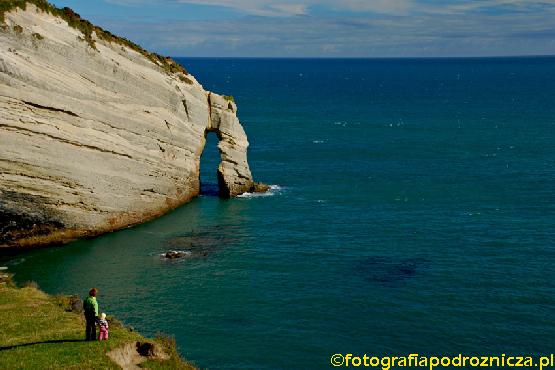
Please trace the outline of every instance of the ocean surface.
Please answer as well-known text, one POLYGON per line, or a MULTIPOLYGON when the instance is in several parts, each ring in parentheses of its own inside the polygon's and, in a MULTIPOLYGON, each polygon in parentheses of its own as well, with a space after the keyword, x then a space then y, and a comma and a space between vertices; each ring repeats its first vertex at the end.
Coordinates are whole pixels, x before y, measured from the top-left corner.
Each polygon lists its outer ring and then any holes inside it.
POLYGON ((248 158, 254 179, 273 185, 270 193, 220 201, 217 194, 216 169, 220 161, 215 134, 210 136, 201 161, 203 195, 158 219, 142 225, 60 247, 44 249, 16 256, 6 263, 18 282, 35 281, 45 292, 87 295, 90 287, 98 287, 100 310, 115 316, 148 337, 159 331, 175 336, 181 354, 204 369, 330 369, 333 354, 374 357, 400 356, 531 356, 535 361, 554 352, 555 334, 555 57, 525 57, 478 59, 204 59, 175 58, 208 90, 233 96, 250 143, 248 158), (170 249, 190 253, 189 258, 167 261, 162 255, 170 249))

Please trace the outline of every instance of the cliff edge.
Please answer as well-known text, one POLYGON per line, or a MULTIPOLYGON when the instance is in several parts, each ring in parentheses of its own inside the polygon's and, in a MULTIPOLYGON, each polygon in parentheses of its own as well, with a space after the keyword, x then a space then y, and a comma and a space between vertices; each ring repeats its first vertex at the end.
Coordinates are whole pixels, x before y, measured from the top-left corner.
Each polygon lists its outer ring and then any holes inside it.
POLYGON ((237 108, 232 99, 206 91, 195 79, 171 59, 146 52, 127 40, 116 37, 91 25, 68 8, 58 9, 40 0, 34 0, 5 12, 0 26, 0 246, 26 246, 56 243, 115 230, 146 221, 189 201, 200 193, 199 165, 208 132, 215 132, 220 140, 219 147, 222 159, 218 172, 221 197, 231 197, 250 191, 254 185, 247 161, 247 137, 236 115, 237 108))

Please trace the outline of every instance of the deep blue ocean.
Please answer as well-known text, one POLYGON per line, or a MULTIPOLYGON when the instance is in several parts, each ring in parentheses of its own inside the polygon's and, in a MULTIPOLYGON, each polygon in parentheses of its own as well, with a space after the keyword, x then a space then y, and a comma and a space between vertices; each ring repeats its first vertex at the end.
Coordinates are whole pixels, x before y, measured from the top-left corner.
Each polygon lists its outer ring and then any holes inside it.
POLYGON ((268 194, 225 200, 215 197, 216 171, 219 161, 216 135, 210 136, 200 164, 204 195, 154 221, 122 231, 18 256, 6 263, 18 282, 33 280, 46 292, 86 295, 90 287, 98 287, 100 310, 120 319, 144 335, 153 336, 158 330, 175 336, 181 354, 204 369, 332 369, 331 355, 376 356, 532 356, 536 361, 555 352, 555 57, 523 57, 519 58, 455 59, 228 59, 176 58, 208 90, 233 96, 250 143, 248 158, 254 179, 274 186, 268 194), (167 260, 160 255, 171 249, 199 254, 198 258, 167 260))

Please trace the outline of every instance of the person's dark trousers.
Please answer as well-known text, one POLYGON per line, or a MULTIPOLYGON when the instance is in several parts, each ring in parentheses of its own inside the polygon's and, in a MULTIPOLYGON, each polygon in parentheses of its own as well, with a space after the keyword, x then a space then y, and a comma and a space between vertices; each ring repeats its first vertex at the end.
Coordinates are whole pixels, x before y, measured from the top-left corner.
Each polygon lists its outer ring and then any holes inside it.
POLYGON ((96 340, 96 316, 94 311, 89 310, 85 310, 86 328, 86 340, 96 340))

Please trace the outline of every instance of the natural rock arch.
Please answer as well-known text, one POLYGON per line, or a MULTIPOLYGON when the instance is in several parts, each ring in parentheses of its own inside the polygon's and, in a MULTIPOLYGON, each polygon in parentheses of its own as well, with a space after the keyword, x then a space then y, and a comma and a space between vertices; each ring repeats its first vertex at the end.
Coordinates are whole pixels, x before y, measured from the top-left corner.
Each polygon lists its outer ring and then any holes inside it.
POLYGON ((199 173, 200 159, 207 132, 215 132, 220 141, 218 145, 221 161, 218 170, 219 192, 222 197, 233 197, 248 191, 263 191, 269 187, 253 183, 246 156, 248 144, 246 135, 235 114, 236 106, 232 99, 208 92, 190 75, 182 69, 174 71, 152 54, 98 37, 94 31, 90 36, 94 43, 83 42, 84 35, 55 15, 41 10, 29 3, 26 10, 16 9, 5 12, 0 49, 0 72, 0 190, 0 247, 36 246, 64 242, 129 227, 152 219, 191 200, 200 193, 199 173), (35 34, 45 35, 38 41, 35 34))
POLYGON ((247 148, 249 144, 244 130, 236 116, 236 106, 234 102, 227 100, 223 97, 216 94, 208 93, 208 100, 210 112, 209 119, 209 123, 205 131, 205 139, 208 132, 215 132, 219 140, 218 147, 222 161, 218 168, 217 175, 220 197, 225 198, 231 198, 243 193, 248 192, 253 188, 254 184, 247 160, 247 148))

